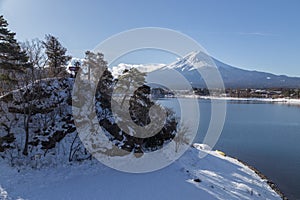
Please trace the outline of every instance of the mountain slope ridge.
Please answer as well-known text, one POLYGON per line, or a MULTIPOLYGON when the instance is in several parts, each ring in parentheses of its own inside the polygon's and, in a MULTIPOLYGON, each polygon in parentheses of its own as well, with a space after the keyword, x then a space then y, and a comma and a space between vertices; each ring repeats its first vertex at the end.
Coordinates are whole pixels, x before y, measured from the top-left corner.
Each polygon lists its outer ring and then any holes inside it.
MULTIPOLYGON (((200 52, 191 52, 185 56, 181 59, 170 64, 165 65, 161 65, 155 69, 156 68, 149 68, 153 69, 148 71, 148 80, 154 81, 164 79, 168 79, 171 85, 179 89, 183 89, 182 85, 175 80, 172 80, 172 77, 169 77, 171 73, 169 70, 175 70, 183 76, 194 87, 206 87, 205 82, 201 76, 198 72, 198 70, 209 71, 213 68, 217 67, 224 82, 225 88, 300 88, 300 77, 290 77, 286 75, 277 75, 272 73, 253 70, 240 69, 240 68, 229 65, 217 59, 200 52)), ((127 68, 136 67, 135 65, 126 64, 127 68)), ((118 73, 117 71, 118 67, 113 67, 114 74, 118 73)), ((144 63, 144 68, 146 65, 144 63)), ((215 77, 210 77, 213 79, 215 77)))
POLYGON ((253 71, 242 69, 235 67, 231 66, 220 61, 201 52, 191 52, 180 60, 165 67, 159 70, 174 69, 181 73, 194 87, 205 87, 205 84, 202 78, 198 73, 197 70, 208 70, 212 67, 217 67, 223 80, 224 84, 226 88, 296 88, 300 87, 300 77, 289 77, 285 75, 277 75, 270 73, 257 71, 253 70, 253 71))

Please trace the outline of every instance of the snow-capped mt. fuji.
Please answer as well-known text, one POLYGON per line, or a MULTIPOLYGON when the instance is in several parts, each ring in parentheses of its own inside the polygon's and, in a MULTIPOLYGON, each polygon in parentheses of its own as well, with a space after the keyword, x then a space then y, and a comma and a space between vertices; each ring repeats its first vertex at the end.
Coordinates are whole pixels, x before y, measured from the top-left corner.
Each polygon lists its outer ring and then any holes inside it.
POLYGON ((209 57, 205 54, 201 52, 191 52, 183 58, 165 67, 165 69, 178 69, 181 71, 189 71, 194 70, 200 68, 209 68, 213 66, 214 66, 214 64, 210 57, 209 57))
MULTIPOLYGON (((283 75, 276 75, 269 73, 256 71, 252 71, 240 69, 229 65, 222 62, 214 58, 208 56, 204 53, 200 52, 191 52, 183 58, 154 72, 156 77, 157 76, 160 78, 164 78, 168 77, 170 70, 176 70, 182 75, 190 82, 193 87, 206 87, 205 83, 203 79, 197 70, 205 72, 209 72, 213 70, 218 69, 223 80, 226 88, 296 88, 300 87, 300 78, 296 77, 290 77, 283 75)), ((174 86, 180 87, 180 83, 178 83, 174 79, 174 86)), ((152 77, 155 75, 150 75, 152 77)), ((169 77, 170 79, 173 77, 169 77)))

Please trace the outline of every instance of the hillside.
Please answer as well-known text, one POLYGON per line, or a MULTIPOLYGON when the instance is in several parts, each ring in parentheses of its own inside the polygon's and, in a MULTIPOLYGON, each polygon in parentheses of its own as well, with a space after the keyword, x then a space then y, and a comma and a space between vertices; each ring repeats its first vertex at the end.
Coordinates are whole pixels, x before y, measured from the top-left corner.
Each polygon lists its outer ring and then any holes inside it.
POLYGON ((17 165, 31 165, 38 167, 53 163, 62 162, 77 157, 76 159, 84 159, 87 155, 84 151, 83 147, 80 143, 73 120, 72 111, 72 103, 71 94, 74 80, 67 78, 51 79, 45 79, 35 83, 34 86, 30 85, 21 89, 12 92, 0 98, 0 119, 1 123, 0 128, 0 155, 8 161, 12 166, 17 165), (26 132, 26 126, 28 129, 29 136, 28 141, 28 155, 24 157, 24 144, 26 132), (71 146, 72 140, 74 142, 73 146, 78 146, 75 151, 71 146), (34 161, 36 158, 45 157, 39 162, 34 161), (70 151, 75 153, 68 159, 70 151))
MULTIPOLYGON (((212 151, 205 145, 195 144, 194 148, 190 147, 182 157, 169 166, 155 172, 135 174, 120 172, 105 166, 91 157, 80 141, 73 121, 71 93, 75 79, 63 78, 57 79, 43 79, 34 86, 30 85, 19 90, 14 91, 0 98, 1 105, 0 158, 0 199, 4 200, 21 199, 37 200, 42 199, 132 199, 193 199, 197 198, 210 199, 281 199, 268 185, 267 181, 262 179, 247 167, 236 160, 222 155, 218 152, 212 151), (23 155, 24 139, 26 132, 24 125, 29 115, 29 140, 28 155, 23 155), (30 93, 38 94, 38 96, 30 95, 30 93), (209 154, 203 158, 204 154, 209 154)), ((108 123, 107 119, 100 113, 108 106, 101 99, 105 93, 101 93, 95 96, 100 102, 98 109, 100 122, 120 148, 130 149, 129 153, 139 153, 138 157, 130 157, 138 160, 143 154, 154 149, 153 140, 145 140, 137 145, 135 140, 131 140, 129 136, 122 134, 118 136, 120 132, 113 132, 116 124, 112 121, 108 123), (122 136, 122 145, 117 139, 122 136)), ((158 136, 156 142, 162 139, 158 136)), ((159 144, 164 145, 164 139, 159 144)), ((164 134, 163 137, 169 136, 164 134)))

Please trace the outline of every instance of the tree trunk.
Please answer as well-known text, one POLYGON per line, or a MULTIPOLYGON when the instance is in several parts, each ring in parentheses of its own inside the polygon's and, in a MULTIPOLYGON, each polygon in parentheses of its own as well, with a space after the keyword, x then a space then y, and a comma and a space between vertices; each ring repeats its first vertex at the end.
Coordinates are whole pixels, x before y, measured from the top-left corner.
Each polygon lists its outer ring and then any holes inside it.
POLYGON ((88 66, 88 80, 90 83, 91 75, 91 70, 89 64, 88 66))
POLYGON ((122 100, 121 104, 121 108, 123 108, 123 106, 127 97, 127 95, 125 95, 122 100))
MULTIPOLYGON (((78 132, 77 131, 75 138, 74 138, 70 147, 69 154, 69 161, 70 163, 73 159, 73 157, 74 153, 72 153, 73 151, 73 147, 76 140, 78 136, 78 132)), ((75 149, 74 151, 76 151, 75 149)))
POLYGON ((30 116, 28 116, 31 114, 28 114, 28 115, 25 119, 25 125, 24 123, 25 127, 25 143, 23 151, 23 155, 27 156, 28 154, 28 150, 29 134, 29 126, 30 116))

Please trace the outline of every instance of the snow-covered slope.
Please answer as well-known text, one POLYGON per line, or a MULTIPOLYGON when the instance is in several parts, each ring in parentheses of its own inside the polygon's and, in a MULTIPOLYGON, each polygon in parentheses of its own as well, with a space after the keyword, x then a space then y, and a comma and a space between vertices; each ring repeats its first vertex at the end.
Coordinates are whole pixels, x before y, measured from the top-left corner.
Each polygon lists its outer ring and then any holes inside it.
POLYGON ((214 58, 209 59, 201 53, 197 52, 192 52, 186 56, 182 59, 162 69, 162 71, 169 69, 175 69, 185 76, 187 80, 195 86, 201 87, 205 86, 203 80, 196 70, 200 68, 203 70, 209 70, 209 66, 211 66, 211 62, 213 61, 217 67, 223 79, 225 87, 236 88, 269 88, 284 87, 288 87, 292 88, 300 86, 300 78, 293 77, 289 77, 284 75, 276 75, 269 73, 254 71, 243 70, 226 64, 214 58))
POLYGON ((159 69, 165 66, 165 64, 129 64, 121 63, 116 66, 114 66, 109 70, 111 71, 113 76, 116 77, 117 77, 122 74, 125 69, 130 70, 128 69, 134 68, 138 69, 141 72, 146 72, 148 73, 159 69))
POLYGON ((285 88, 283 87, 292 88, 296 88, 300 87, 300 78, 294 77, 290 77, 283 75, 276 75, 269 73, 254 71, 250 71, 237 68, 226 64, 214 58, 210 58, 206 55, 200 52, 191 52, 183 58, 160 69, 155 71, 149 75, 151 80, 158 80, 168 78, 175 88, 181 89, 180 86, 181 86, 175 78, 170 77, 170 70, 176 70, 186 78, 193 86, 198 87, 206 87, 205 83, 200 75, 197 70, 199 69, 203 71, 206 71, 208 75, 210 70, 211 72, 214 65, 216 66, 220 73, 224 82, 225 87, 230 88, 285 88))
POLYGON ((220 72, 223 79, 226 87, 237 88, 296 88, 300 87, 300 78, 298 77, 289 77, 285 75, 275 75, 270 73, 255 71, 243 70, 226 64, 218 60, 214 59, 213 59, 220 72))
POLYGON ((52 168, 43 168, 39 170, 10 168, 4 162, 0 162, 0 199, 4 200, 17 199, 39 200, 66 199, 77 200, 87 199, 91 200, 96 199, 114 200, 123 199, 127 200, 144 199, 144 200, 163 199, 179 200, 186 199, 203 199, 207 200, 214 199, 238 200, 245 199, 253 200, 258 199, 263 199, 276 200, 281 198, 269 186, 266 181, 261 179, 256 173, 236 160, 231 158, 220 155, 218 152, 206 150, 205 145, 194 144, 195 149, 191 147, 181 158, 171 165, 161 170, 149 173, 141 174, 131 174, 116 171, 96 162, 85 162, 81 164, 69 165, 62 165, 52 168), (204 152, 210 153, 202 159, 199 156, 204 152))
MULTIPOLYGON (((0 156, 5 158, 11 165, 29 165, 38 168, 44 165, 49 165, 68 160, 68 155, 67 151, 71 148, 72 140, 80 148, 75 152, 80 152, 86 157, 83 146, 77 136, 72 114, 72 100, 71 95, 74 79, 68 78, 49 78, 36 82, 18 90, 13 91, 5 95, 0 97, 0 156), (28 155, 23 157, 24 140, 26 133, 25 123, 28 119, 28 129, 29 133, 28 144, 28 155), (34 160, 35 157, 43 157, 43 159, 34 160)), ((75 153, 74 158, 79 154, 75 153)))

